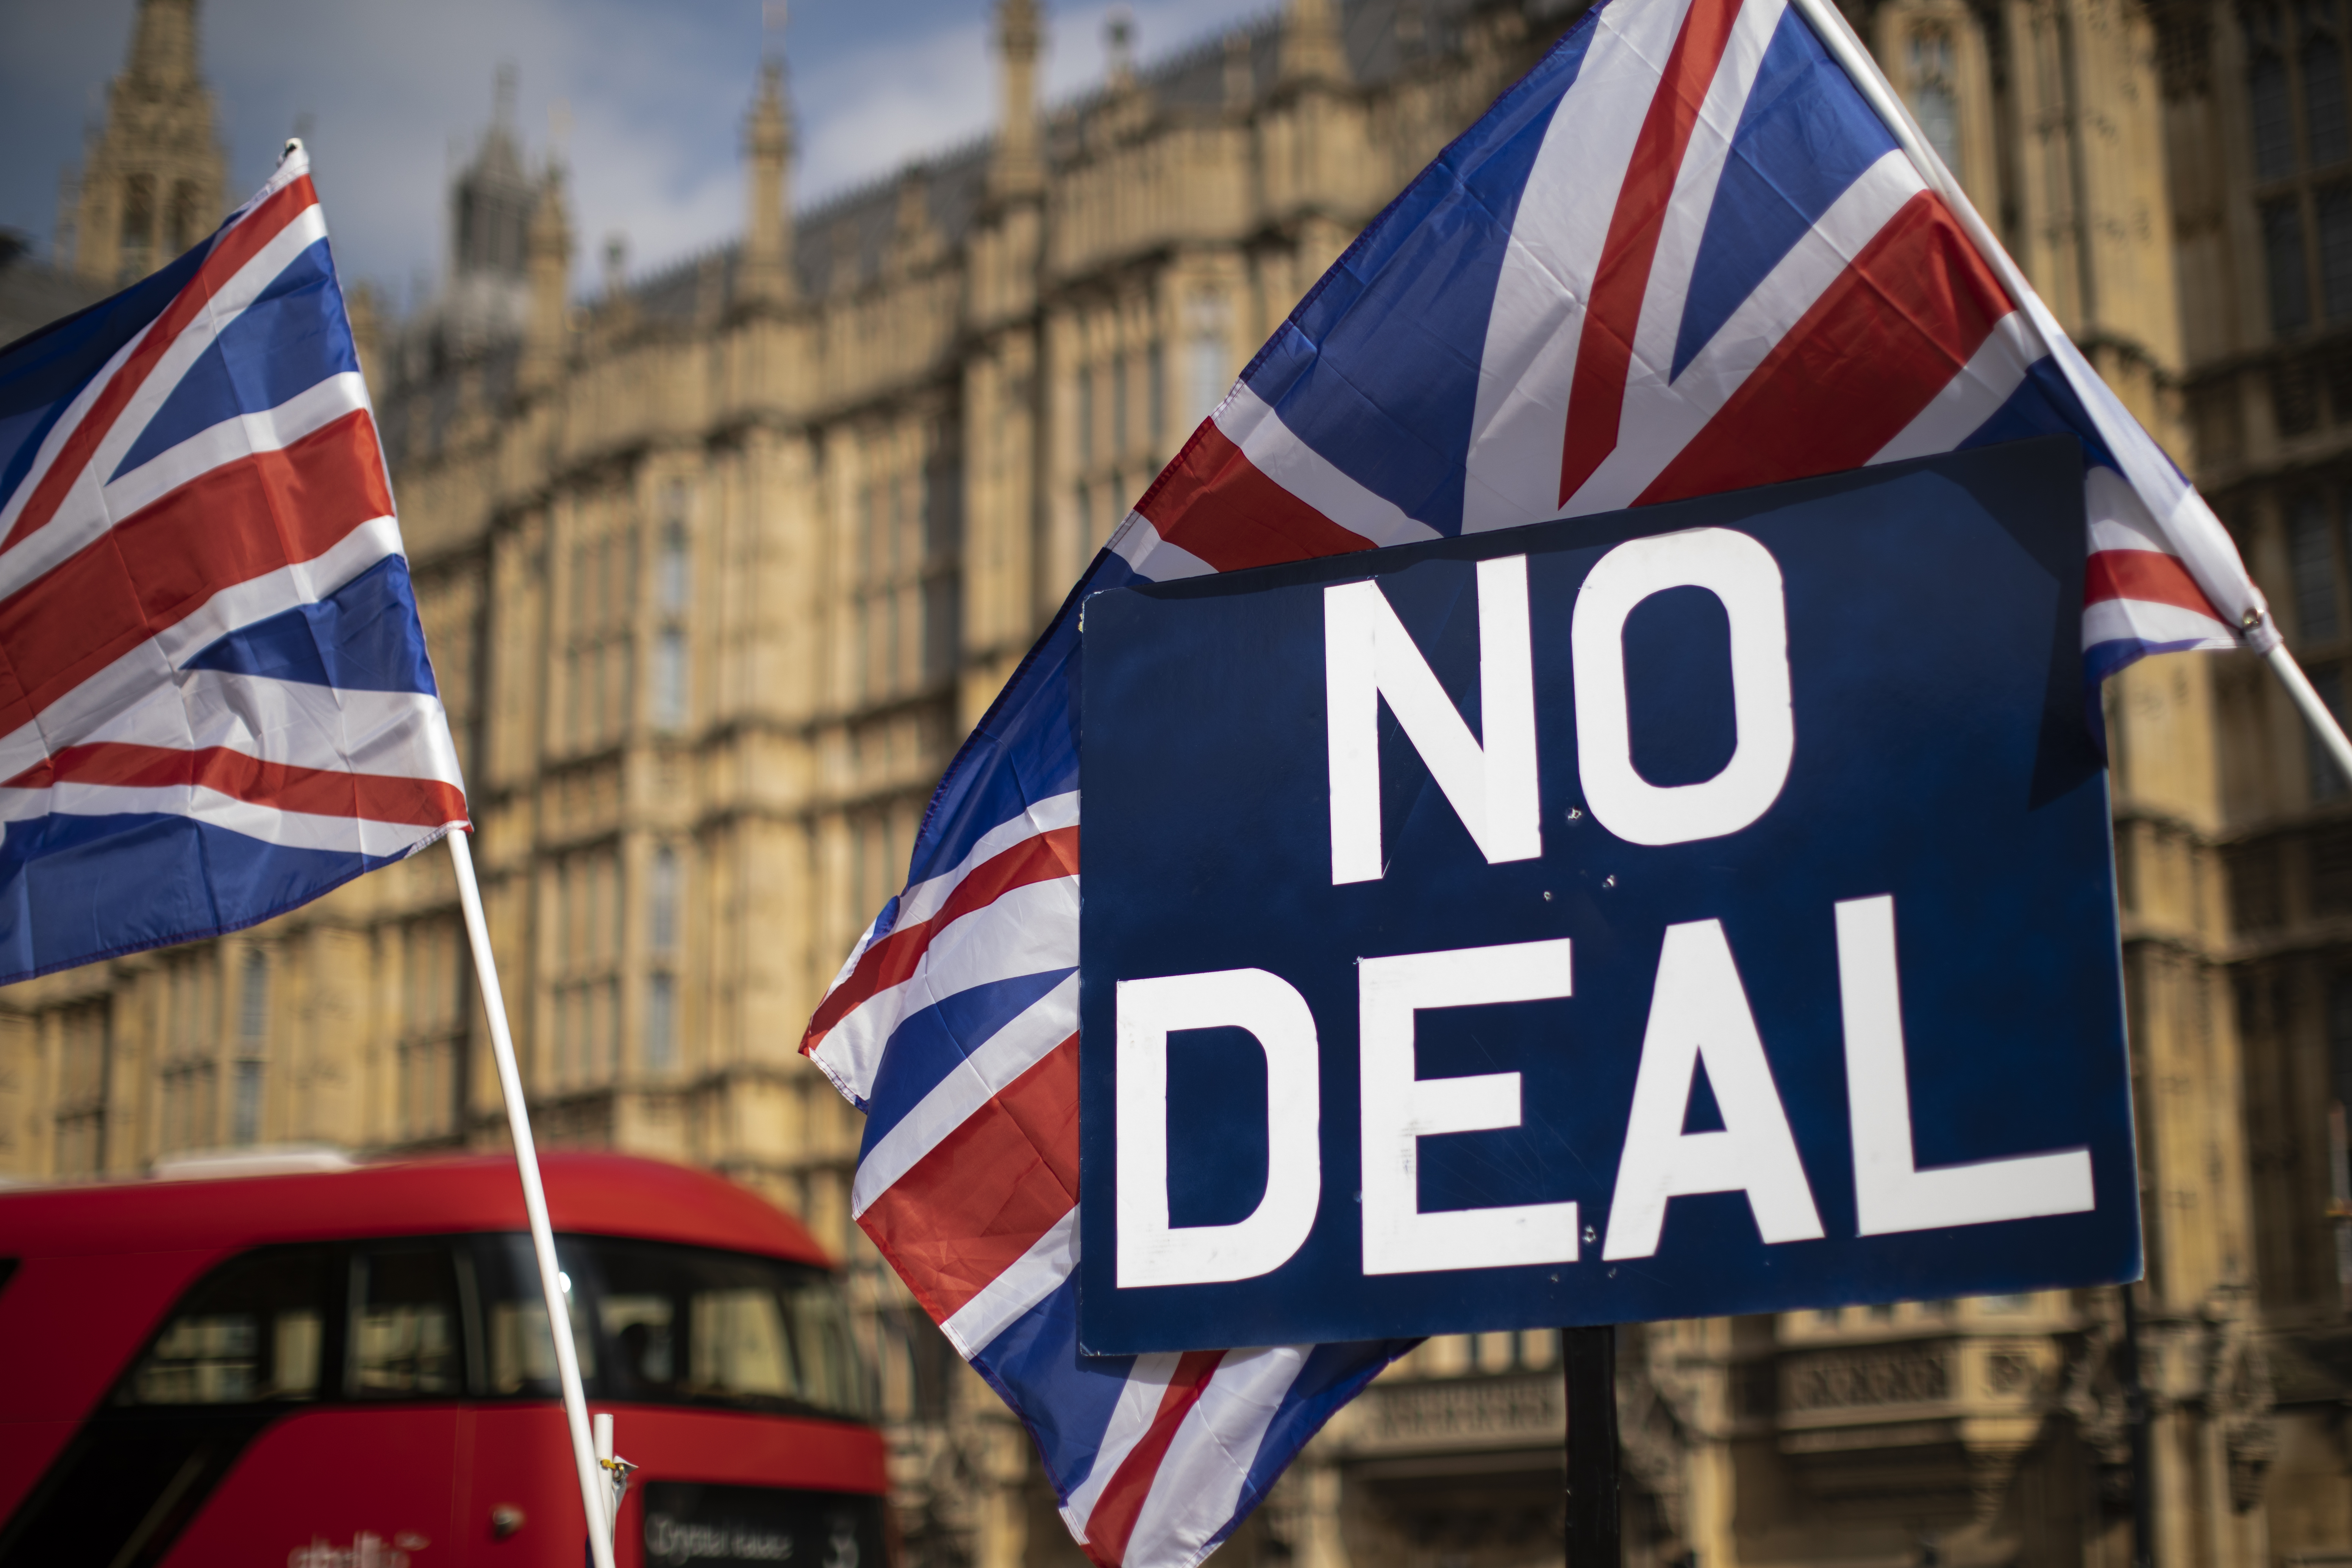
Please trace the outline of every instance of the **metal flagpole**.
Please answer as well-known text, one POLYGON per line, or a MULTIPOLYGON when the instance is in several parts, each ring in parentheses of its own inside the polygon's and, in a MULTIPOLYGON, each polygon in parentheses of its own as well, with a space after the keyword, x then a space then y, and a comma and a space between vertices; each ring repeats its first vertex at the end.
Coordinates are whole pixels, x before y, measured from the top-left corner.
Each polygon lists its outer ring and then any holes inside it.
MULTIPOLYGON (((1909 111, 1832 0, 1791 0, 1890 131, 1927 184, 1945 201, 1983 258, 1991 266, 2051 353, 2081 359, 2080 353, 1914 121, 1909 111)), ((2297 709, 2347 781, 2352 781, 2352 744, 2338 719, 2319 698, 2294 658, 2273 633, 2262 655, 2286 689, 2297 709)), ((2158 478, 2149 466, 2166 461, 2151 438, 2129 439, 2137 431, 2108 433, 2094 399, 2085 399, 2085 411, 2101 427, 2127 481, 2142 499, 2163 492, 2159 486, 2141 481, 2158 478)), ((2242 611, 2240 629, 2249 635, 2263 629, 2267 616, 2257 607, 2242 611)), ((2212 596, 2193 549, 2183 549, 2183 563, 2212 596)), ((2191 487, 2187 499, 2201 511, 2204 504, 2191 487)), ((2234 612, 2216 598, 2226 617, 2234 612)))
POLYGON ((509 1027, 466 830, 455 828, 445 836, 450 847, 464 916, 484 1004, 555 1352, 563 1405, 583 1508, 593 1568, 614 1568, 614 1519, 594 1451, 569 1309, 556 1258, 551 1224, 509 1027))
POLYGON ((1620 1454, 1615 1391, 1616 1331, 1613 1326, 1565 1328, 1561 1331, 1567 1422, 1566 1458, 1566 1568, 1620 1568, 1622 1561, 1620 1454))

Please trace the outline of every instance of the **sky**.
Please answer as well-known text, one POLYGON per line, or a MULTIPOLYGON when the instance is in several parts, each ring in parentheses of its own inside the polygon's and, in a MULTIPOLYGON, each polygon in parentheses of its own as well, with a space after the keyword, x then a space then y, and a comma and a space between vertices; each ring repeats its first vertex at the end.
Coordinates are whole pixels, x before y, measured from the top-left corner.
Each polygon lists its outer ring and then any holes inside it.
MULTIPOLYGON (((342 274, 373 282, 383 301, 404 313, 435 287, 446 242, 446 180, 489 122, 496 68, 508 62, 520 72, 518 125, 534 164, 554 147, 569 169, 576 291, 593 291, 607 236, 625 236, 631 275, 643 275, 736 236, 742 219, 741 134, 763 49, 774 47, 777 1, 704 0, 200 0, 201 68, 215 94, 233 205, 265 179, 289 133, 306 136, 342 274)), ((988 131, 995 113, 996 69, 987 26, 992 0, 796 0, 781 30, 796 128, 795 205, 803 207, 988 131)), ((79 158, 84 130, 103 113, 107 83, 125 61, 137 0, 0 0, 0 226, 26 233, 45 258, 54 233, 59 170, 79 158)), ((1049 103, 1090 89, 1103 79, 1108 0, 1048 0, 1044 93, 1049 103)), ((1138 57, 1144 65, 1274 9, 1277 0, 1132 0, 1138 57)))

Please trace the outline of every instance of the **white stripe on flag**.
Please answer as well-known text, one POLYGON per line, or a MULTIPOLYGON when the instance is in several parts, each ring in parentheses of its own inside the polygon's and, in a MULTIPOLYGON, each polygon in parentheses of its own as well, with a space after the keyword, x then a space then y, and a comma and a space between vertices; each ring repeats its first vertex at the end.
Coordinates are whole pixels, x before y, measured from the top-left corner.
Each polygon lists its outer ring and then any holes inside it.
POLYGON ((869 996, 835 1025, 812 1053, 832 1080, 861 1102, 871 1098, 875 1076, 889 1037, 906 1016, 977 985, 1077 965, 1078 925, 1077 878, 1065 877, 1007 890, 989 905, 954 921, 936 935, 909 979, 869 996))
POLYGON ((1281 419, 1278 413, 1244 383, 1237 382, 1212 416, 1221 432, 1240 449, 1259 472, 1328 520, 1382 546, 1435 539, 1437 531, 1407 516, 1395 503, 1370 490, 1303 441, 1281 419))
POLYGON ((226 635, 301 605, 316 603, 400 548, 396 522, 387 516, 359 526, 320 556, 221 590, 197 609, 134 647, 51 703, 34 718, 0 738, 0 780, 9 779, 45 760, 73 736, 85 735, 179 680, 184 664, 226 635))
POLYGON ((443 824, 427 826, 293 812, 247 802, 200 785, 135 786, 67 784, 46 790, 0 789, 0 820, 17 821, 49 815, 89 816, 153 815, 187 817, 284 847, 389 857, 405 855, 443 831, 443 824), (25 811, 27 799, 37 802, 39 809, 25 811))
POLYGON ((1196 555, 1164 540, 1151 522, 1139 512, 1131 511, 1115 532, 1107 547, 1139 575, 1154 582, 1165 582, 1214 574, 1214 568, 1196 555))
POLYGON ((1903 429, 1868 460, 1874 465, 1952 452, 2008 402, 2042 354, 2023 312, 2012 310, 1996 321, 1990 333, 1957 374, 1903 429))
POLYGON ((1085 1480, 1074 1489, 1060 1511, 1078 1542, 1087 1541, 1087 1524, 1101 1494, 1129 1454, 1148 1432, 1181 1359, 1180 1352, 1149 1352, 1135 1357, 1085 1480))
POLYGON ((1184 1416, 1154 1478, 1129 1539, 1125 1562, 1188 1568, 1204 1555, 1213 1536, 1235 1515, 1247 1474, 1281 1405, 1303 1368, 1309 1347, 1292 1346, 1234 1351, 1226 1353, 1197 1403, 1184 1416))
POLYGON ((51 754, 75 744, 116 743, 186 750, 220 747, 279 765, 438 780, 462 789, 455 758, 444 746, 426 742, 446 731, 440 700, 429 694, 339 688, 215 670, 184 671, 85 732, 50 734, 51 754))
MULTIPOLYGON (((1688 397, 1710 382, 1725 379, 1720 370, 1710 375, 1699 354, 1670 383, 1693 282, 1724 168, 1768 48, 1785 11, 1785 0, 1747 0, 1739 5, 1719 61, 1698 109, 1661 219, 1658 237, 1635 325, 1617 437, 1620 445, 1641 437, 1643 404, 1663 397, 1688 397), (1697 386, 1687 385, 1693 370, 1698 370, 1697 386)), ((1745 378, 1758 356, 1742 356, 1737 378, 1745 378)), ((1727 320, 1709 342, 1728 338, 1727 320)), ((1713 400, 1717 408, 1727 386, 1713 400)), ((1678 451, 1687 435, 1673 443, 1678 451)))
POLYGON ((2191 642, 2196 647, 2220 649, 2238 647, 2238 639, 2225 624, 2206 614, 2152 600, 2115 599, 2085 605, 2083 637, 2085 649, 2106 642, 2127 639, 2164 645, 2191 642))
POLYGON ((1077 976, 1073 973, 970 1053, 859 1160, 852 1185, 852 1218, 856 1218, 950 1133, 1077 1030, 1077 976))
POLYGON ((1637 362, 1630 366, 1618 444, 1563 508, 1569 516, 1627 507, 1672 463, 1794 329, 1893 217, 1925 188, 1916 170, 1899 152, 1889 152, 1863 172, 1773 267, 1670 386, 1637 362))
POLYGON ((1078 1207, 1075 1205, 1020 1258, 940 1326, 960 1354, 971 1360, 1018 1320, 1062 1286, 1076 1267, 1078 1207))
POLYGON ((281 450, 338 419, 369 407, 363 380, 357 372, 335 374, 266 412, 238 415, 198 433, 103 487, 105 507, 111 517, 122 520, 205 473, 257 452, 281 450))
POLYGON ((953 868, 908 888, 900 895, 900 910, 893 930, 905 928, 932 918, 973 869, 1024 841, 1044 833, 1079 824, 1079 794, 1075 790, 1036 802, 1024 811, 984 833, 953 868))
POLYGON ((78 392, 43 438, 31 465, 11 495, 0 499, 0 539, 7 536, 89 409, 156 326, 152 321, 134 333, 78 392))
POLYGON ((1557 495, 1567 405, 1588 297, 1637 137, 1657 91, 1660 63, 1668 58, 1688 9, 1686 0, 1601 9, 1574 88, 1558 103, 1530 170, 1502 263, 1483 344, 1465 482, 1465 532, 1519 525, 1558 515, 1557 495), (1542 199, 1544 193, 1571 193, 1574 199, 1542 199))

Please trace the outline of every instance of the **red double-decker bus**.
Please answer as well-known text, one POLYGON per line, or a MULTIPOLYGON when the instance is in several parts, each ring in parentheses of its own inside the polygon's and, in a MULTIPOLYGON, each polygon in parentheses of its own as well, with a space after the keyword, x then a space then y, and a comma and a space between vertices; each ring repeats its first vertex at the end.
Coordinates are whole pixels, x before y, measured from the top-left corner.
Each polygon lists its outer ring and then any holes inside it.
MULTIPOLYGON (((408 1568, 583 1563, 585 1544, 579 1494, 558 1396, 552 1341, 510 1160, 454 1157, 300 1173, 137 1182, 0 1193, 0 1342, 14 1356, 0 1398, 0 1565, 408 1568)), ((591 1409, 614 1415, 617 1451, 638 1468, 617 1525, 618 1563, 632 1568, 759 1562, 808 1568, 886 1568, 885 1453, 835 1269, 797 1222, 751 1194, 705 1173, 633 1157, 557 1153, 543 1157, 545 1184, 591 1409)))

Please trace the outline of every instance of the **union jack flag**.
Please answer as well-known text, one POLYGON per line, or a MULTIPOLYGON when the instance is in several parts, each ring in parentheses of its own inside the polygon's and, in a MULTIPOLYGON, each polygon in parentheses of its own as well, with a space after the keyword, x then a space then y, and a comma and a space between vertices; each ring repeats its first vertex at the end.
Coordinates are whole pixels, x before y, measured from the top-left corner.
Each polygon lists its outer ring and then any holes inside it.
POLYGON ((2231 647, 2269 637, 2261 600, 2220 524, 2031 295, 2018 299, 1811 23, 1797 0, 1604 0, 1418 178, 1321 279, 1118 529, 944 776, 914 847, 909 881, 859 941, 807 1029, 803 1048, 868 1116, 852 1199, 856 1218, 961 1352, 1030 1426, 1073 1532, 1097 1563, 1188 1568, 1224 1539, 1313 1432, 1403 1346, 1386 1342, 1097 1358, 1078 1354, 1076 1279, 1079 813, 1076 605, 1099 590, 1620 509, 2055 432, 2081 439, 2091 533, 2084 653, 2095 678, 2154 651, 2231 647))
POLYGON ((0 350, 0 983, 257 923, 425 846, 467 818, 457 760, 425 648, 387 475, 305 153, 293 145, 268 183, 203 244, 139 285, 0 350))

